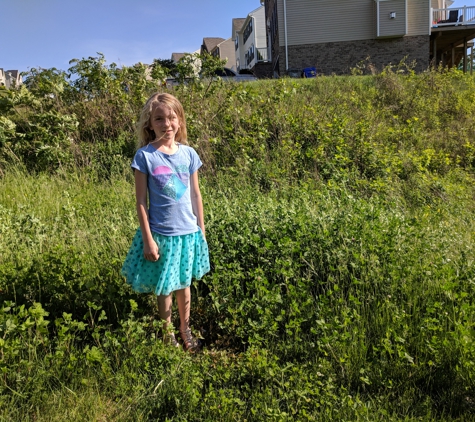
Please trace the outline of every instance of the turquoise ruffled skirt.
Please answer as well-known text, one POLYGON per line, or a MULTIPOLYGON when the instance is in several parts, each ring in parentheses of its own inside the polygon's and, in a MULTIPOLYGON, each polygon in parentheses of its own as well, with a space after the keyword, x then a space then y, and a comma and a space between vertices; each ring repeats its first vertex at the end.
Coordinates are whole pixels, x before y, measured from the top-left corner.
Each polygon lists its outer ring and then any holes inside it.
POLYGON ((187 235, 171 236, 165 236, 152 232, 152 236, 159 248, 159 261, 152 262, 145 259, 143 253, 143 243, 142 234, 139 227, 134 237, 122 268, 121 272, 134 291, 141 293, 154 293, 158 295, 168 295, 173 292, 190 286, 192 278, 199 279, 210 270, 208 246, 201 230, 187 235))

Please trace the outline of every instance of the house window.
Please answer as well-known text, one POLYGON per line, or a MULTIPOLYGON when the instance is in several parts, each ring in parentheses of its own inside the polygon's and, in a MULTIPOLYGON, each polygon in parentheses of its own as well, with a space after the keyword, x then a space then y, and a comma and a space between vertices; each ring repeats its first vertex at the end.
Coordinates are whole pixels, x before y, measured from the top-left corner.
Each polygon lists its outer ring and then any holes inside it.
POLYGON ((253 28, 252 21, 253 23, 252 17, 251 19, 247 25, 244 31, 243 38, 244 43, 246 43, 247 39, 248 39, 252 32, 253 28))
POLYGON ((235 35, 235 50, 237 50, 239 46, 239 40, 238 42, 239 36, 237 32, 235 35))
POLYGON ((246 53, 246 65, 248 66, 251 64, 255 57, 255 49, 254 45, 251 45, 251 46, 247 52, 246 53))

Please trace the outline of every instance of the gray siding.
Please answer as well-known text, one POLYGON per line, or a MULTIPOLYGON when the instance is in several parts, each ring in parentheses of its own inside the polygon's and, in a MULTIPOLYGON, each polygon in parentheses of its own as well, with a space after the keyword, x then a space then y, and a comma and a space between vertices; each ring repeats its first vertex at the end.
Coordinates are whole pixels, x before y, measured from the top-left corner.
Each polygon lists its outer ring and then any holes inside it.
MULTIPOLYGON (((352 41, 371 39, 375 39, 377 27, 376 4, 374 0, 286 0, 287 12, 287 45, 303 45, 313 43, 352 41)), ((427 35, 429 31, 430 7, 430 0, 407 0, 407 21, 407 25, 398 35, 427 35)), ((284 0, 278 0, 279 40, 281 46, 285 45, 284 0)), ((385 7, 384 3, 403 4, 404 0, 381 1, 381 6, 385 7)), ((398 24, 402 24, 402 20, 396 19, 398 24)))
POLYGON ((379 6, 379 30, 378 35, 379 37, 398 36, 406 35, 406 20, 407 16, 406 11, 406 0, 389 0, 387 1, 382 1, 378 2, 379 6), (397 15, 393 20, 389 15, 393 12, 397 15))
POLYGON ((430 0, 407 0, 407 14, 408 24, 407 33, 409 36, 426 35, 430 34, 430 21, 431 23, 430 9, 431 5, 430 0))
MULTIPOLYGON (((336 42, 369 39, 375 38, 376 31, 375 0, 286 0, 287 6, 287 23, 288 45, 299 45, 313 43, 336 42)), ((280 45, 285 45, 284 36, 284 11, 283 0, 279 0, 278 7, 280 45)))

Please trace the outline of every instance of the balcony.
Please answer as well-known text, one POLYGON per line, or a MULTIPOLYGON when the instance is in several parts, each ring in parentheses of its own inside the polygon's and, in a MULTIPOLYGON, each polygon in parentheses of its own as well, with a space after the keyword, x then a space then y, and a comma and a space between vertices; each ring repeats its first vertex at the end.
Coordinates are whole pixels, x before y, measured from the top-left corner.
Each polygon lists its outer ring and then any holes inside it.
POLYGON ((475 25, 475 6, 471 6, 469 7, 466 6, 458 8, 432 9, 432 28, 447 27, 454 26, 458 26, 475 25))
POLYGON ((268 52, 267 48, 257 48, 257 61, 260 62, 268 62, 268 52))
MULTIPOLYGON (((431 58, 435 66, 441 65, 450 67, 458 65, 463 58, 465 58, 464 62, 468 63, 467 52, 469 48, 473 49, 473 43, 471 41, 475 36, 475 6, 469 7, 465 6, 459 8, 431 9, 431 25, 430 30, 431 44, 430 48, 431 58)), ((467 68, 464 63, 464 70, 467 68)))

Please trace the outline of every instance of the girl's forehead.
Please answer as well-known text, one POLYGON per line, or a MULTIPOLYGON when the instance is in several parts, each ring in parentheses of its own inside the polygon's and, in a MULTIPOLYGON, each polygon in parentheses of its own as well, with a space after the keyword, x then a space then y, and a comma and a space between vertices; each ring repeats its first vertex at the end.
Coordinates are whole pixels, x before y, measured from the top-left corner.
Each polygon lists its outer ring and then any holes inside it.
POLYGON ((151 114, 155 116, 156 115, 163 115, 167 116, 176 114, 175 113, 173 109, 172 109, 167 105, 163 103, 155 103, 152 105, 152 109, 151 114))

